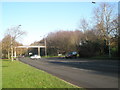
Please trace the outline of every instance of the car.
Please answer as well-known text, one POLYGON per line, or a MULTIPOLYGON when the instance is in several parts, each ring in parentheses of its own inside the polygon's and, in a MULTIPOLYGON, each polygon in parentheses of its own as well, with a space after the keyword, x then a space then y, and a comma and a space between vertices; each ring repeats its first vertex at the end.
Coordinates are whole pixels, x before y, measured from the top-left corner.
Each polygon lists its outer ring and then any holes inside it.
POLYGON ((38 55, 34 55, 29 58, 34 59, 40 59, 42 57, 38 55))
POLYGON ((65 55, 65 58, 77 58, 77 52, 73 51, 75 52, 70 52, 65 55))

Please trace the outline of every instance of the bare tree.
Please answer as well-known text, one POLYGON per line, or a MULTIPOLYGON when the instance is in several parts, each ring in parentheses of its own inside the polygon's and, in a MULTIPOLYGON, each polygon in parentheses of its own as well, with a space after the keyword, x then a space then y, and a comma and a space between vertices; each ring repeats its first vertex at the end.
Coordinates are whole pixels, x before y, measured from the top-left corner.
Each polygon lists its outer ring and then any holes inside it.
POLYGON ((110 40, 113 35, 113 32, 116 32, 116 28, 118 28, 114 25, 113 24, 113 23, 116 17, 113 10, 114 7, 111 5, 107 3, 102 3, 98 6, 100 7, 95 8, 94 11, 94 19, 96 22, 96 27, 98 31, 100 36, 101 36, 107 41, 109 48, 109 57, 111 57, 110 46, 110 40))
POLYGON ((80 20, 80 28, 84 33, 89 29, 89 25, 87 20, 83 18, 80 20))
POLYGON ((60 31, 49 33, 47 37, 48 52, 56 54, 55 53, 57 54, 58 53, 66 54, 65 53, 73 51, 78 51, 77 47, 79 44, 82 37, 80 37, 84 34, 82 32, 78 30, 72 31, 66 31, 60 30, 60 31))
POLYGON ((90 30, 90 25, 86 19, 84 18, 83 17, 80 21, 80 26, 79 27, 81 31, 82 31, 84 35, 83 39, 86 40, 88 40, 88 38, 86 34, 87 31, 90 30))
POLYGON ((21 25, 16 26, 18 27, 13 27, 7 30, 8 31, 4 34, 12 36, 11 37, 11 41, 10 39, 11 45, 11 56, 13 62, 13 49, 15 45, 14 41, 15 43, 15 39, 16 40, 20 37, 26 33, 27 32, 25 32, 21 30, 20 31, 20 27, 21 25))

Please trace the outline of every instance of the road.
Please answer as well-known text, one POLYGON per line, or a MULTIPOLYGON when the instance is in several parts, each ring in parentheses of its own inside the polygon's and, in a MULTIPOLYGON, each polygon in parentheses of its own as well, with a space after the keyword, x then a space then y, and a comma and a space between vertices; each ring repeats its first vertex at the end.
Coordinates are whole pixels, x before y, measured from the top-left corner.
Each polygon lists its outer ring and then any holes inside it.
POLYGON ((38 60, 33 60, 29 58, 25 58, 19 58, 20 61, 30 65, 34 67, 45 71, 66 81, 71 83, 80 87, 87 88, 118 88, 118 65, 118 61, 111 61, 105 60, 107 61, 99 60, 85 60, 63 59, 51 58, 47 59, 43 58, 38 60))

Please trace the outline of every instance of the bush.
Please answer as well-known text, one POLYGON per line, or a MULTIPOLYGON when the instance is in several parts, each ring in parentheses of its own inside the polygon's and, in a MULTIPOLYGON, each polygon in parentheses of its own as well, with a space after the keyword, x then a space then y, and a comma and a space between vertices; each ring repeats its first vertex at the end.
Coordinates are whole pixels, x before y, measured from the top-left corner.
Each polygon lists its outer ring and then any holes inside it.
POLYGON ((99 42, 86 41, 82 42, 82 43, 79 47, 79 52, 78 52, 80 57, 90 57, 94 56, 99 55, 101 51, 100 50, 101 45, 100 44, 99 42))
POLYGON ((118 48, 116 47, 112 48, 111 49, 111 53, 113 57, 116 56, 118 56, 118 48))

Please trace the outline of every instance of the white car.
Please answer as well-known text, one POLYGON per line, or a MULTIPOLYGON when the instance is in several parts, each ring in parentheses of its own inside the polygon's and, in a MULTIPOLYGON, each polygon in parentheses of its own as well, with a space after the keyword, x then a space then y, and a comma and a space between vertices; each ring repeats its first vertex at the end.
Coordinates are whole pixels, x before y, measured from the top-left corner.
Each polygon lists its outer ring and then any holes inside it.
POLYGON ((40 59, 42 57, 38 55, 34 55, 34 56, 29 57, 32 59, 40 59))

